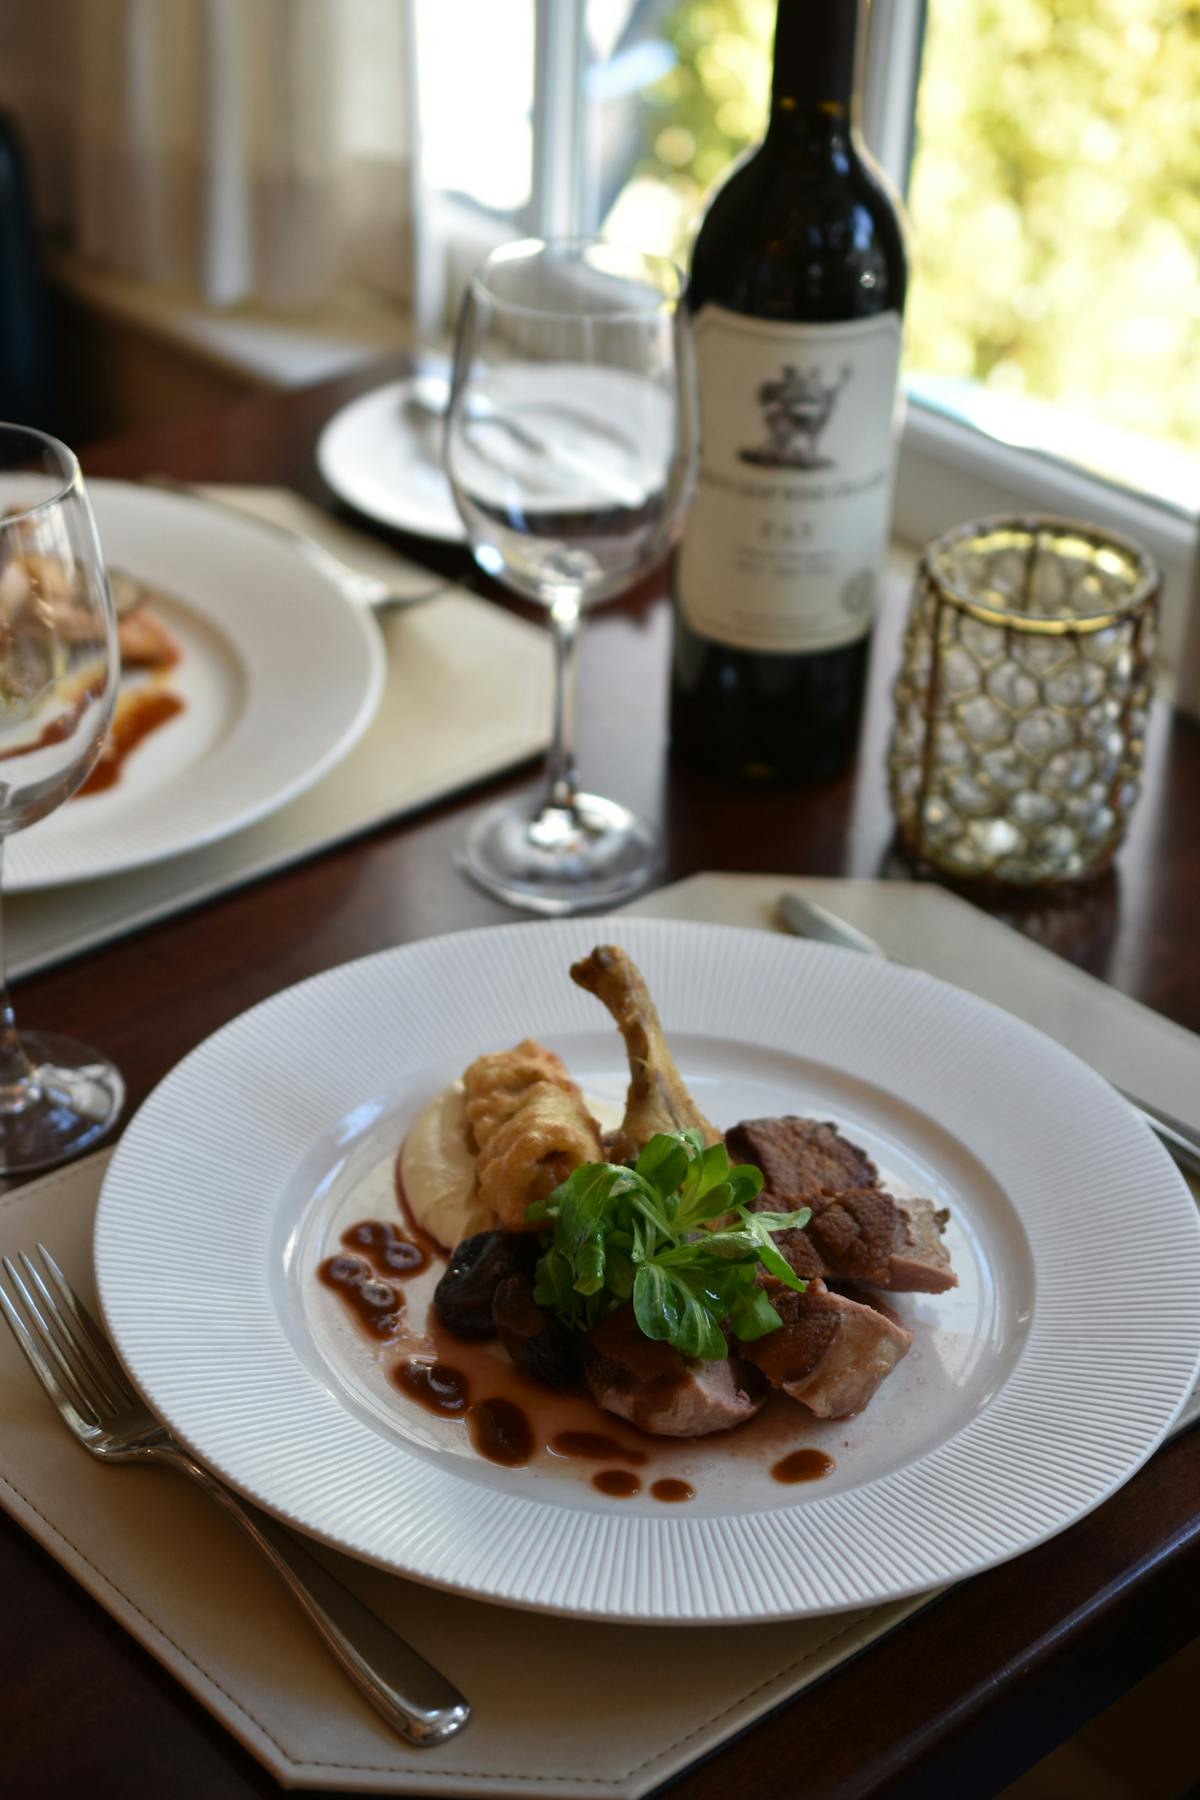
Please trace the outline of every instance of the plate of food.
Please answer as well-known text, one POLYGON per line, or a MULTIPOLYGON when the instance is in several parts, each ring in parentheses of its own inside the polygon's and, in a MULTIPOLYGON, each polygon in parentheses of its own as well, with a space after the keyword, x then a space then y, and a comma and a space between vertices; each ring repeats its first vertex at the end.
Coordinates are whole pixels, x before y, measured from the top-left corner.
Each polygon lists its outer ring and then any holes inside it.
MULTIPOLYGON (((382 691, 385 660, 377 626, 302 549, 268 528, 179 494, 96 479, 88 484, 117 610, 122 679, 109 741, 93 774, 71 801, 9 843, 5 886, 16 891, 97 878, 183 853, 254 823, 306 789, 346 754, 369 724, 382 691)), ((47 571, 37 572, 48 592, 47 571)))
POLYGON ((1192 1387, 1200 1358, 1200 1227, 1190 1192, 1148 1131, 1098 1074, 1025 1023, 928 975, 826 947, 713 924, 618 918, 505 926, 417 943, 337 968, 281 993, 218 1031, 162 1082, 130 1125, 106 1174, 95 1231, 97 1281, 109 1330, 152 1407, 219 1475, 302 1530, 385 1569, 492 1601, 598 1619, 684 1624, 795 1617, 882 1602, 957 1579, 1031 1548, 1101 1502, 1151 1455, 1192 1387))

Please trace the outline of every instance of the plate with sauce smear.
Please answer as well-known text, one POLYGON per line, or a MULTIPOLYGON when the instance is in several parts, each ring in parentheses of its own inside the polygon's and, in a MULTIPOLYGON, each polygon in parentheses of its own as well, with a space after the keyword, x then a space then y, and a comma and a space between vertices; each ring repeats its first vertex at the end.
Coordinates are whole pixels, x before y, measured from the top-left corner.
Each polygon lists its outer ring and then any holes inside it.
POLYGON ((187 852, 260 820, 315 783, 351 749, 371 721, 383 689, 384 655, 376 622, 295 546, 259 523, 179 494, 98 479, 88 484, 105 556, 112 567, 153 591, 153 608, 179 649, 178 659, 162 676, 124 678, 115 721, 116 754, 102 762, 79 795, 12 841, 6 862, 6 886, 21 891, 99 878, 187 852))
POLYGON ((504 1604, 599 1619, 682 1624, 796 1617, 870 1605, 955 1580, 1013 1556, 1064 1528, 1131 1476, 1168 1431, 1200 1365, 1200 1229, 1190 1192, 1154 1139, 1100 1077, 1058 1045, 996 1008, 919 972, 773 934, 696 923, 619 918, 520 924, 412 944, 326 972, 259 1005, 202 1044, 151 1094, 122 1139, 105 1178, 96 1227, 96 1277, 109 1330, 149 1403, 214 1471, 257 1502, 327 1543, 401 1575, 504 1604), (781 1395, 745 1426, 696 1441, 650 1438, 575 1391, 555 1396, 519 1372, 496 1345, 447 1338, 428 1312, 440 1258, 406 1213, 395 1170, 406 1131, 428 1101, 481 1053, 533 1036, 560 1053, 586 1094, 620 1105, 628 1076, 620 1040, 566 971, 598 942, 620 942, 644 972, 689 1091, 717 1126, 788 1112, 835 1120, 876 1162, 895 1192, 918 1191, 950 1209, 947 1239, 960 1285, 949 1294, 889 1294, 915 1343, 859 1416, 821 1422, 781 1395))

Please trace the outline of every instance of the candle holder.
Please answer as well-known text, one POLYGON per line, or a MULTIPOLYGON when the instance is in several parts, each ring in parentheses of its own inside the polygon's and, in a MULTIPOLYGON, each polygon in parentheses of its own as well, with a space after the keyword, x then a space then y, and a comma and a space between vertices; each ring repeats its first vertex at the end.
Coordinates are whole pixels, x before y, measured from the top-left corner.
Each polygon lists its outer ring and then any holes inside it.
POLYGON ((957 527, 928 545, 919 563, 895 696, 896 720, 889 755, 890 791, 902 845, 909 856, 957 879, 1027 886, 1085 879, 1106 867, 1122 842, 1140 784, 1161 579, 1152 559, 1133 543, 1096 527, 1051 517, 995 517, 957 527))

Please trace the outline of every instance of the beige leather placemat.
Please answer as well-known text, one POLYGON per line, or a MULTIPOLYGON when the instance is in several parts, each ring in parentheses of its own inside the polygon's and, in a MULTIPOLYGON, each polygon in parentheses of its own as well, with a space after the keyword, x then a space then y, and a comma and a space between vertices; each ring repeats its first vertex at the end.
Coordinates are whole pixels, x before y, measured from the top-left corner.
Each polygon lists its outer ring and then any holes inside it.
MULTIPOLYGON (((207 847, 122 875, 6 897, 4 921, 9 972, 25 975, 267 874, 482 780, 537 754, 549 741, 552 653, 545 632, 460 588, 445 586, 435 597, 380 617, 387 655, 387 682, 374 722, 351 753, 313 788, 262 822, 207 847)), ((356 534, 297 497, 273 490, 231 489, 230 502, 271 522, 305 530, 315 541, 407 594, 438 579, 375 541, 356 534)))
MULTIPOLYGON (((7 1425, 0 1443, 0 1502, 284 1784, 380 1793, 601 1797, 635 1800, 888 1631, 936 1595, 828 1619, 727 1630, 660 1630, 581 1624, 502 1610, 407 1583, 326 1551, 319 1552, 339 1576, 458 1683, 475 1707, 472 1725, 461 1737, 434 1752, 409 1751, 392 1736, 333 1667, 285 1594, 237 1531, 199 1494, 165 1470, 99 1467, 67 1436, 4 1332, 0 1332, 0 1403, 7 1425)), ((90 1300, 92 1216, 106 1159, 102 1154, 0 1200, 0 1253, 46 1241, 90 1300)), ((945 897, 937 889, 822 881, 805 890, 887 940, 895 896, 904 893, 904 950, 931 968, 947 938, 945 897)), ((783 878, 700 877, 641 903, 639 910, 764 923, 783 878)), ((1076 972, 1013 937, 1010 999, 1014 1012, 1076 972)), ((1154 1073, 1169 1085, 1200 1073, 1200 1042, 1169 1029, 1158 1042, 1154 1073)), ((1072 1048, 1086 1050, 1097 1017, 1080 1001, 1072 1048)), ((1200 1411, 1194 1394, 1176 1429, 1200 1411)))
POLYGON ((888 954, 950 982, 1021 1017, 1081 1056, 1113 1083, 1178 1119, 1200 1139, 1200 1038, 933 883, 708 873, 695 876, 633 903, 630 912, 777 929, 776 902, 787 889, 799 892, 875 938, 888 954))
MULTIPOLYGON (((479 1604, 392 1577, 322 1548, 318 1553, 332 1570, 451 1677, 473 1704, 472 1722, 461 1736, 435 1751, 413 1752, 392 1735, 333 1665, 285 1592, 238 1531, 203 1495, 167 1470, 99 1466, 71 1439, 23 1363, 7 1331, 0 1329, 0 1502, 284 1784, 381 1793, 633 1797, 648 1791, 906 1617, 923 1599, 804 1623, 698 1631, 581 1624, 479 1604)), ((103 1153, 0 1200, 0 1254, 45 1242, 92 1305, 91 1224, 107 1155, 103 1153)))

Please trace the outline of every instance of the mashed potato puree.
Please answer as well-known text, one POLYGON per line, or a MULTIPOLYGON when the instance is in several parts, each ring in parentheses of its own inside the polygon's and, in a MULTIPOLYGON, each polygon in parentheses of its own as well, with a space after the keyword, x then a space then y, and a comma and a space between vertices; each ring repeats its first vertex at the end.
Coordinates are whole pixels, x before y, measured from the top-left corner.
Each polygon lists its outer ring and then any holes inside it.
MULTIPOLYGON (((498 1218, 480 1199, 476 1187, 475 1158, 468 1141, 464 1084, 459 1078, 429 1101, 407 1132, 401 1155, 401 1178, 407 1203, 414 1222, 449 1250, 474 1232, 495 1228, 498 1218)), ((616 1128, 622 1119, 622 1106, 585 1095, 585 1104, 604 1132, 616 1128)))

